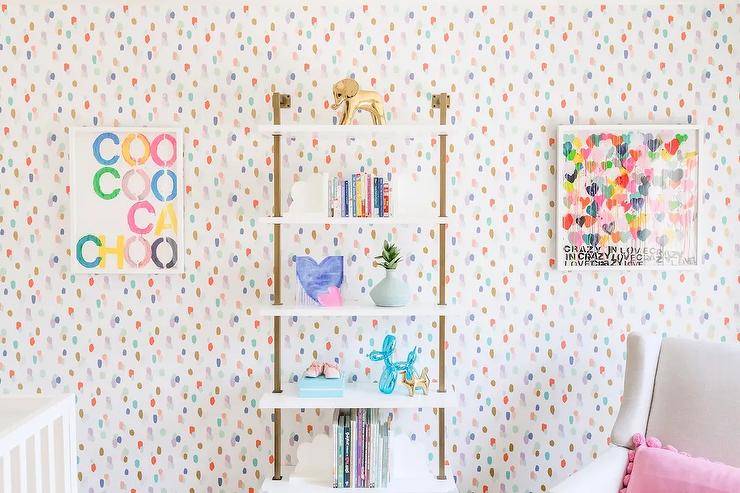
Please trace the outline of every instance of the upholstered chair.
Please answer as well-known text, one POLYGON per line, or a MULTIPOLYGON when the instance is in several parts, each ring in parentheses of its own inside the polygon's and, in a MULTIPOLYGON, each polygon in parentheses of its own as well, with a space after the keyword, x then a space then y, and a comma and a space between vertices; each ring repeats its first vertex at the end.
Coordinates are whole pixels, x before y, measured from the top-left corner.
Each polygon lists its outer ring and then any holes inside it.
POLYGON ((549 490, 553 493, 617 493, 622 487, 622 482, 628 460, 628 451, 634 447, 631 438, 636 433, 658 437, 662 442, 692 455, 740 467, 740 346, 737 342, 715 343, 676 338, 664 338, 654 335, 631 333, 627 340, 627 361, 622 404, 611 434, 611 446, 594 461, 559 484, 549 490))

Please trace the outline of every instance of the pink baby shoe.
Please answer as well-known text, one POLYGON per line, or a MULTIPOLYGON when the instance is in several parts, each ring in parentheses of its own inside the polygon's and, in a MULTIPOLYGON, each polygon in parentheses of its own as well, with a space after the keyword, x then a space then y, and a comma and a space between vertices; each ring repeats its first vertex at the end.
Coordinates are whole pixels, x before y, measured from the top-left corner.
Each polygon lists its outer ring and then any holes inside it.
POLYGON ((322 365, 314 360, 306 370, 304 371, 304 377, 315 378, 322 374, 322 365))
POLYGON ((331 362, 327 362, 323 364, 323 373, 326 379, 337 379, 341 377, 340 368, 338 364, 331 362))

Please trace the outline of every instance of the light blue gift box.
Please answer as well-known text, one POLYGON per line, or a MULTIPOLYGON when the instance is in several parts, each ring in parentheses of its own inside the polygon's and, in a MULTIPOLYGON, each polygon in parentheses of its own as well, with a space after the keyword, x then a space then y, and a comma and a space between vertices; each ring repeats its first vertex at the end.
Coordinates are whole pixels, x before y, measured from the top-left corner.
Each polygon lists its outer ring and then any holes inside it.
POLYGON ((298 386, 299 390, 298 393, 299 397, 312 398, 325 398, 342 397, 344 393, 345 381, 343 373, 340 378, 332 379, 326 379, 323 375, 313 378, 304 376, 299 379, 298 386))

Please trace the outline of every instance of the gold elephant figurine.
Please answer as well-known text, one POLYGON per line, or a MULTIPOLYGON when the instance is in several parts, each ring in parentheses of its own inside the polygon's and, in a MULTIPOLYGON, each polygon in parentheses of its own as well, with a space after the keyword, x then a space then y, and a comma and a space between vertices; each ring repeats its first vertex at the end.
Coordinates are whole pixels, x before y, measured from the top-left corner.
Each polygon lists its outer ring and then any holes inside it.
POLYGON ((382 98, 376 91, 360 90, 359 85, 354 79, 348 78, 339 81, 333 85, 332 89, 335 101, 331 108, 335 110, 344 104, 344 113, 340 122, 341 125, 347 125, 351 123, 354 114, 357 110, 361 110, 369 112, 372 118, 373 124, 378 125, 385 124, 385 119, 382 98))

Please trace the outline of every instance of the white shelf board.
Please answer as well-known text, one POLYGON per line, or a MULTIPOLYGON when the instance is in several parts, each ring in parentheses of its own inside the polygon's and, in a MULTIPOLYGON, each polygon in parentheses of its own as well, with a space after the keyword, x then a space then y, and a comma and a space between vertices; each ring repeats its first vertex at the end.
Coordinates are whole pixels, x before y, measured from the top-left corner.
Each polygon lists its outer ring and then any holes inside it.
POLYGON ((258 223, 269 224, 302 225, 314 224, 319 225, 399 225, 430 225, 449 224, 450 217, 420 216, 366 217, 329 217, 307 214, 293 215, 278 217, 259 217, 258 223))
POLYGON ((298 384, 290 383, 284 388, 282 393, 266 392, 259 400, 258 407, 265 409, 327 409, 350 408, 408 409, 429 408, 451 408, 456 406, 456 396, 453 389, 443 393, 436 392, 437 384, 431 384, 428 395, 418 394, 412 397, 408 395, 404 386, 399 383, 392 394, 384 394, 379 391, 377 383, 346 383, 343 397, 322 398, 314 397, 307 398, 298 396, 298 384))
POLYGON ((278 481, 267 479, 262 483, 261 493, 458 493, 454 480, 451 475, 447 473, 447 480, 438 480, 432 477, 399 479, 391 481, 387 488, 331 488, 328 480, 314 479, 291 479, 293 467, 283 467, 283 479, 278 481))
POLYGON ((315 305, 284 304, 280 305, 261 305, 257 307, 257 315, 264 317, 274 316, 329 317, 382 317, 454 315, 463 313, 462 307, 455 305, 439 305, 431 303, 414 303, 401 307, 379 307, 369 302, 345 301, 344 306, 334 307, 326 307, 315 305))
POLYGON ((258 132, 263 134, 278 135, 332 135, 352 137, 366 135, 373 135, 394 136, 406 138, 428 137, 441 134, 447 135, 452 132, 454 127, 450 125, 420 124, 398 124, 376 125, 342 125, 320 124, 285 124, 281 125, 257 125, 258 132))

